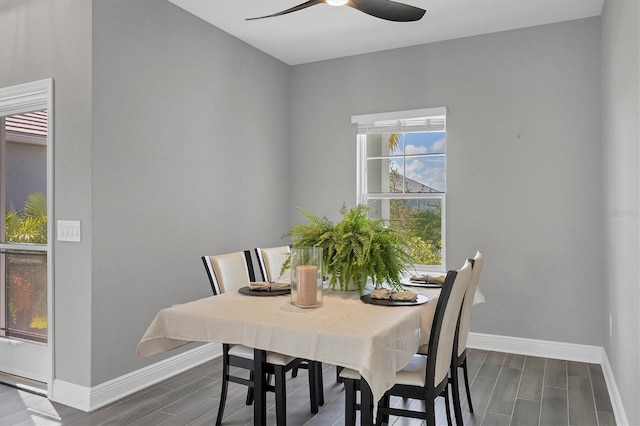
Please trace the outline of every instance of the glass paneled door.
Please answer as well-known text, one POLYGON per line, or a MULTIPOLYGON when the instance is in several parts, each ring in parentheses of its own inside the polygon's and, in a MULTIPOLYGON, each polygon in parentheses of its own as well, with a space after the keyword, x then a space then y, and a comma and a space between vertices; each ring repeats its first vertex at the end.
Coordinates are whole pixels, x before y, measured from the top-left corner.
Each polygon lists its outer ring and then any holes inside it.
MULTIPOLYGON (((42 94, 38 85, 28 84, 0 90, 0 371, 10 375, 48 383, 51 371, 50 338, 50 249, 49 202, 51 186, 50 171, 50 156, 51 150, 49 97, 42 94), (8 96, 8 92, 15 95, 16 90, 22 93, 24 104, 15 101, 16 96, 8 96)), ((43 81, 44 87, 50 88, 51 81, 43 81)))

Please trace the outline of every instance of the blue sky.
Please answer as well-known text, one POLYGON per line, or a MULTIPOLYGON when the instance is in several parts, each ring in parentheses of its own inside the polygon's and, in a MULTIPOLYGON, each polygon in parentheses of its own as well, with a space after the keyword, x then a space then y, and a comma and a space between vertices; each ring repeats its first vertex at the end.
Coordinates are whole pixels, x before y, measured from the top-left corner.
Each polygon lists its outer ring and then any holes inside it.
MULTIPOLYGON (((403 170, 402 165, 403 161, 393 161, 395 167, 407 177, 411 179, 429 186, 441 191, 445 191, 445 156, 436 155, 438 156, 408 157, 403 170)), ((401 155, 403 150, 406 156, 425 154, 444 153, 446 148, 446 136, 445 132, 432 132, 428 133, 409 133, 401 134, 400 146, 390 154, 395 155, 401 155)))

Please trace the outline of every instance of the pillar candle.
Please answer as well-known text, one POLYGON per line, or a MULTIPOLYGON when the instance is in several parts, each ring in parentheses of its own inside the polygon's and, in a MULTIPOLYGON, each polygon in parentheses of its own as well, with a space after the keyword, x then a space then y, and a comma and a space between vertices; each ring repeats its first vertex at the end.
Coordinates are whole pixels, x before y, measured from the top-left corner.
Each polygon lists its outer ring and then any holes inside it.
POLYGON ((315 306, 317 303, 317 277, 318 267, 314 265, 302 265, 296 267, 298 281, 297 292, 298 290, 297 304, 301 306, 315 306))

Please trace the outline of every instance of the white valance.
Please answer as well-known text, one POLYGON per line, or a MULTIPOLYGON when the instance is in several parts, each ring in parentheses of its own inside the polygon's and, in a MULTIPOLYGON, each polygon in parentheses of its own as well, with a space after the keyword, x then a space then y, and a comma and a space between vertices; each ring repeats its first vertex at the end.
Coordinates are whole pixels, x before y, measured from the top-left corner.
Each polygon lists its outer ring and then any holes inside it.
POLYGON ((412 132, 433 132, 446 130, 446 121, 447 107, 437 107, 431 108, 370 114, 352 116, 351 124, 357 124, 358 128, 358 134, 362 134, 412 132))

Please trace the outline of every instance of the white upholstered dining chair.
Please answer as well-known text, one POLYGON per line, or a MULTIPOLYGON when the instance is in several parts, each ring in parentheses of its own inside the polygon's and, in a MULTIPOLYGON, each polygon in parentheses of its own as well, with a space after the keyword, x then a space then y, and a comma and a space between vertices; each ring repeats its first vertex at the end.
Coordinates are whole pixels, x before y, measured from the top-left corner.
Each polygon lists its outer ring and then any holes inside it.
POLYGON ((484 262, 484 254, 478 250, 473 259, 468 259, 472 266, 472 274, 470 282, 464 297, 456 339, 456 344, 451 367, 451 381, 456 419, 458 424, 462 425, 462 417, 458 376, 458 369, 462 367, 468 405, 470 412, 474 413, 471 398, 467 362, 467 342, 471 325, 472 310, 477 289, 484 262))
MULTIPOLYGON (((456 338, 451 368, 450 383, 451 384, 456 421, 458 424, 462 424, 462 414, 458 374, 458 369, 462 367, 468 406, 470 413, 474 413, 471 397, 467 363, 467 342, 471 325, 472 310, 480 276, 483 268, 484 259, 484 255, 481 251, 477 251, 475 257, 469 260, 472 266, 472 274, 470 282, 464 297, 458 328, 456 332, 456 338)), ((428 354, 428 345, 422 345, 417 352, 426 355, 428 354)))
POLYGON ((242 286, 255 281, 255 273, 252 266, 251 254, 249 250, 245 251, 211 256, 203 256, 202 258, 214 295, 221 294, 225 292, 236 291, 242 286))
MULTIPOLYGON (((257 258, 262 279, 267 282, 287 283, 291 283, 291 277, 290 268, 282 272, 282 267, 291 252, 290 245, 265 248, 255 248, 256 259, 257 258)), ((310 374, 314 374, 316 386, 316 395, 318 399, 318 405, 324 405, 324 388, 322 368, 322 363, 305 359, 300 365, 292 370, 292 377, 296 377, 299 368, 311 370, 310 374)))
POLYGON ((255 248, 256 256, 258 260, 259 267, 263 280, 267 282, 290 283, 291 279, 290 269, 282 271, 282 266, 291 252, 289 245, 265 248, 255 248))
MULTIPOLYGON (((255 281, 250 250, 245 251, 201 257, 209 278, 214 295, 237 290, 251 281, 255 281)), ((229 381, 248 386, 246 405, 252 404, 253 398, 254 380, 261 380, 254 377, 253 363, 254 349, 241 345, 232 345, 223 343, 223 374, 219 408, 216 421, 216 426, 221 425, 225 407, 229 381), (249 370, 249 379, 231 374, 230 370, 231 366, 249 370)), ((267 390, 275 392, 277 426, 286 426, 286 390, 285 373, 300 365, 304 360, 268 351, 267 350, 265 371, 275 376, 275 386, 267 385, 267 390)), ((311 412, 318 413, 318 402, 315 369, 309 369, 309 385, 311 412)))
MULTIPOLYGON (((378 405, 378 425, 390 415, 423 419, 428 426, 436 426, 435 407, 435 397, 444 396, 448 423, 452 424, 449 409, 448 386, 449 374, 457 326, 464 297, 472 275, 471 263, 467 262, 460 270, 448 272, 436 306, 429 341, 428 356, 420 354, 414 355, 407 366, 397 373, 396 384, 386 392, 378 405), (390 407, 390 400, 392 396, 415 399, 424 401, 424 409, 420 411, 390 407)), ((345 369, 340 373, 345 383, 345 425, 355 425, 356 391, 361 388, 360 382, 361 378, 357 370, 345 369)), ((368 406, 360 409, 370 409, 368 406)))

